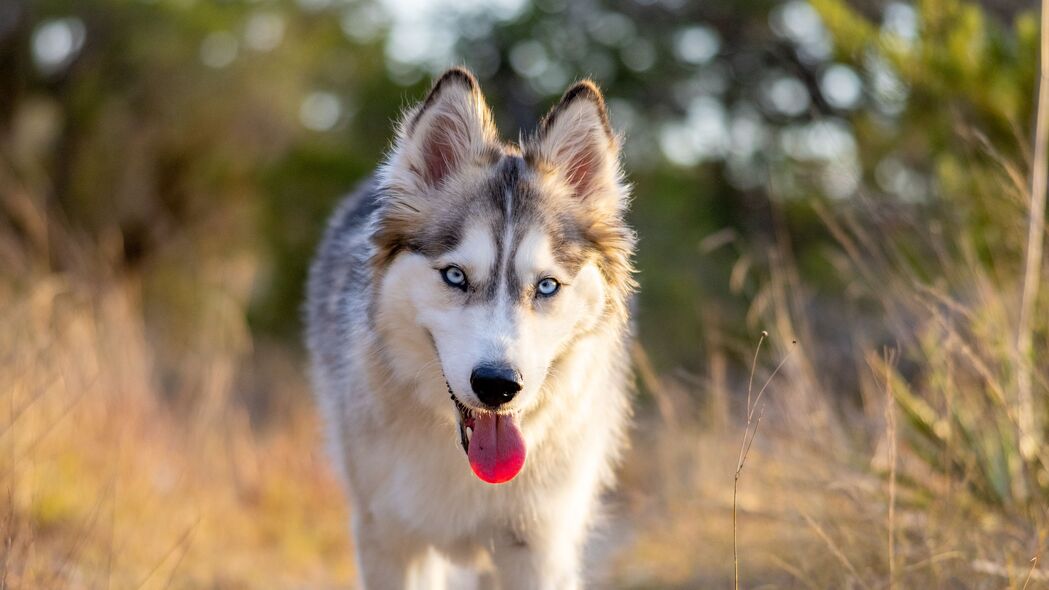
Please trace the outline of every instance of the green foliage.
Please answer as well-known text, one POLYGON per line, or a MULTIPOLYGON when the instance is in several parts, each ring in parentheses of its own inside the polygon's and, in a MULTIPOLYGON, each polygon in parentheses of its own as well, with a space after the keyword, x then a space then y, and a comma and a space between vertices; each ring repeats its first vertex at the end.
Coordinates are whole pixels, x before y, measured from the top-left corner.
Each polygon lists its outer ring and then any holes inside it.
POLYGON ((939 216, 949 223, 964 223, 954 230, 975 237, 984 256, 1012 256, 1014 263, 1024 245, 1024 234, 1007 228, 1015 227, 1021 203, 1033 104, 1038 51, 1038 37, 1035 17, 1031 12, 1017 14, 1012 25, 1003 24, 972 3, 930 0, 917 3, 916 9, 921 27, 916 40, 906 40, 890 32, 881 31, 845 3, 837 0, 814 0, 813 5, 819 10, 832 33, 843 58, 856 63, 871 62, 887 64, 909 92, 906 107, 892 126, 885 127, 878 113, 858 113, 867 171, 873 177, 876 167, 891 151, 914 168, 930 171, 934 195, 945 207, 939 216))
MULTIPOLYGON (((891 262, 883 271, 901 277, 900 292, 872 294, 890 310, 895 309, 913 318, 909 333, 895 333, 904 344, 904 357, 916 367, 907 374, 890 367, 880 367, 892 374, 892 390, 911 427, 910 448, 936 473, 965 490, 971 501, 993 506, 1015 517, 1033 519, 1049 499, 1049 459, 1043 451, 1021 453, 1016 379, 1017 369, 1015 310, 1023 278, 1022 257, 1026 249, 1027 191, 1039 38, 1034 14, 1018 14, 1010 27, 987 16, 976 4, 930 0, 918 3, 922 34, 912 43, 879 32, 864 18, 838 0, 816 0, 816 5, 839 41, 839 49, 849 60, 882 59, 906 82, 911 97, 891 133, 876 139, 874 145, 900 149, 931 175, 935 197, 929 225, 942 223, 933 235, 913 236, 887 233, 877 246, 891 262), (916 245, 928 255, 906 255, 916 245)), ((1039 367, 1041 397, 1038 424, 1049 424, 1044 367, 1039 367)), ((1035 330, 1040 336, 1038 357, 1046 353, 1047 314, 1040 313, 1035 330)), ((914 478, 937 490, 928 478, 914 478)))

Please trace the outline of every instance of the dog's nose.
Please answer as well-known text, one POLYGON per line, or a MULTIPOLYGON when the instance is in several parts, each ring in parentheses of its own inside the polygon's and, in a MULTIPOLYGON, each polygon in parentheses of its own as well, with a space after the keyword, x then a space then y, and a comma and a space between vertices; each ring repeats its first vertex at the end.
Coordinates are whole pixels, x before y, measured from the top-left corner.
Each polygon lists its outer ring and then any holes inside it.
POLYGON ((473 390, 482 403, 494 408, 498 407, 512 400, 522 387, 521 378, 517 370, 505 365, 480 365, 471 372, 470 382, 473 390))

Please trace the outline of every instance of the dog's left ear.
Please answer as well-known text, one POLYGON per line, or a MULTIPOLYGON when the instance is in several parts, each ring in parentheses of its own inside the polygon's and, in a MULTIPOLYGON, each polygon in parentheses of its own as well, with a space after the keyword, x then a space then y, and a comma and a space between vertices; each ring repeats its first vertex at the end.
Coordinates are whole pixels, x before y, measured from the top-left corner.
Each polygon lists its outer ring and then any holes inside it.
POLYGON ((569 88, 560 101, 541 122, 537 134, 524 146, 525 159, 542 175, 555 177, 556 182, 569 190, 585 211, 582 230, 587 240, 594 245, 599 254, 598 263, 603 273, 617 289, 619 305, 624 306, 625 296, 635 288, 632 258, 636 237, 623 220, 629 197, 629 186, 625 183, 620 163, 619 142, 611 127, 601 92, 591 81, 582 81, 569 88))
POLYGON ((585 80, 575 84, 567 90, 560 101, 544 118, 540 124, 537 134, 525 149, 526 157, 541 170, 552 171, 559 175, 577 197, 590 207, 618 212, 623 208, 626 192, 623 187, 619 156, 619 142, 610 125, 604 100, 600 91, 593 82, 585 80))

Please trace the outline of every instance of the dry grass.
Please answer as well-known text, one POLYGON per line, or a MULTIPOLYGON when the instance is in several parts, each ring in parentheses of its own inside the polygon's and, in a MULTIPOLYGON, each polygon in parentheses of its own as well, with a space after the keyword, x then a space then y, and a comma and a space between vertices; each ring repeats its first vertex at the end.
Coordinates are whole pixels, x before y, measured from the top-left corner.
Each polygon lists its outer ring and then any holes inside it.
MULTIPOLYGON (((90 292, 58 277, 47 277, 19 293, 3 292, 0 303, 5 312, 0 329, 4 359, 0 369, 0 506, 5 544, 0 569, 0 586, 15 588, 219 588, 330 587, 346 583, 352 573, 342 498, 319 451, 315 424, 306 404, 294 415, 281 416, 273 428, 254 428, 244 405, 231 401, 207 414, 180 411, 164 400, 139 309, 119 287, 90 292)), ((297 372, 272 370, 269 375, 298 396, 309 396, 297 372)), ((230 359, 219 355, 200 370, 218 376, 230 359)))
MULTIPOLYGON (((978 263, 964 237, 929 247, 940 255, 943 275, 934 285, 920 279, 888 241, 850 216, 823 212, 824 222, 842 246, 838 266, 852 296, 878 307, 882 331, 896 342, 889 353, 864 330, 848 325, 851 367, 823 360, 835 357, 808 322, 813 307, 785 253, 770 251, 771 271, 751 317, 772 334, 752 378, 769 386, 743 407, 745 380, 737 384, 726 369, 726 350, 711 346, 709 374, 687 380, 658 375, 639 348, 637 358, 643 395, 634 441, 590 568, 599 585, 617 588, 729 587, 738 576, 740 587, 865 588, 1049 588, 1049 576, 1039 562, 1049 541, 1049 456, 1044 446, 1022 453, 1014 310, 1020 298, 1022 270, 978 263), (859 391, 835 391, 824 377, 855 372, 859 391), (746 485, 739 485, 745 456, 746 485), (762 437, 753 437, 760 416, 762 437)), ((0 588, 320 588, 350 585, 353 575, 346 507, 319 445, 318 427, 298 352, 254 338, 243 319, 252 273, 250 260, 173 251, 144 278, 112 270, 40 212, 26 205, 23 227, 41 227, 40 240, 62 252, 33 256, 32 240, 0 232, 0 261, 14 261, 20 271, 0 278, 0 588), (96 268, 81 275, 40 270, 48 257, 61 257, 68 267, 96 268)), ((1034 408, 1046 423, 1049 366, 1030 366, 1034 408)), ((1045 352, 1046 314, 1032 314, 1034 350, 1045 352)))
MULTIPOLYGON (((353 572, 343 499, 320 450, 317 425, 296 354, 228 337, 202 357, 165 359, 151 340, 133 287, 117 284, 86 286, 68 277, 50 275, 6 284, 0 295, 4 363, 0 367, 0 482, 3 533, 2 586, 14 588, 226 588, 329 587, 349 585, 353 572), (251 418, 251 396, 261 384, 280 395, 263 417, 251 418)), ((802 345, 792 354, 762 400, 753 400, 748 415, 754 420, 765 407, 762 433, 747 454, 745 486, 733 487, 739 468, 739 421, 717 419, 716 405, 729 396, 718 382, 686 384, 648 374, 646 390, 659 395, 655 413, 642 408, 633 449, 623 469, 621 489, 614 496, 600 556, 592 565, 594 577, 607 587, 686 588, 732 585, 734 544, 738 541, 740 587, 919 587, 1038 588, 1049 582, 1035 560, 1046 546, 1046 507, 990 504, 975 495, 971 471, 958 476, 922 459, 919 439, 905 436, 907 422, 896 426, 888 394, 903 402, 904 418, 915 413, 937 426, 944 406, 928 387, 953 378, 953 404, 989 403, 970 384, 996 372, 985 360, 987 350, 953 332, 926 338, 929 373, 922 379, 904 379, 892 358, 873 354, 865 386, 871 390, 861 414, 844 414, 814 376, 824 369, 802 345), (949 360, 958 356, 984 360, 961 372, 949 360)), ((975 452, 953 433, 938 450, 968 469, 965 452, 975 452)), ((790 346, 773 334, 769 358, 784 359, 790 346)), ((775 368, 757 366, 757 383, 767 382, 775 368)), ((942 318, 931 314, 928 329, 942 329, 942 318)), ((774 322, 793 331, 790 317, 774 322)))

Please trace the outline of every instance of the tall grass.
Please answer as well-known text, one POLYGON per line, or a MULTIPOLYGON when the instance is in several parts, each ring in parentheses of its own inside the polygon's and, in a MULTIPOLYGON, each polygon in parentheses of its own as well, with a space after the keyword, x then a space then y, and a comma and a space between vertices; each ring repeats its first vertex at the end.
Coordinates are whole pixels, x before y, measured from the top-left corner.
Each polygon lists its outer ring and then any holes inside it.
MULTIPOLYGON (((642 387, 658 401, 650 412, 643 396, 633 442, 592 577, 611 587, 678 587, 739 586, 1033 588, 1049 582, 1039 563, 1049 532, 1045 449, 1024 458, 1016 403, 1015 308, 1020 295, 1020 269, 996 274, 976 262, 966 235, 930 235, 931 249, 942 253, 940 278, 931 285, 892 244, 850 213, 824 211, 824 221, 840 242, 840 268, 865 305, 878 304, 876 330, 856 326, 847 345, 852 365, 828 364, 830 345, 810 323, 814 310, 787 264, 772 265, 759 321, 770 327, 767 359, 753 367, 754 381, 767 384, 744 406, 747 379, 723 368, 714 349, 706 376, 657 375, 642 361, 642 387), (827 374, 856 371, 856 404, 828 385, 827 374), (741 448, 738 415, 751 420, 741 448), (798 333, 813 341, 793 349, 788 343, 798 333)), ((212 341, 206 353, 158 344, 135 279, 94 272, 81 275, 44 271, 26 261, 27 274, 7 277, 0 288, 2 362, 0 368, 0 522, 6 542, 0 549, 0 577, 6 587, 328 587, 352 579, 344 500, 319 449, 316 424, 295 352, 263 341, 230 337, 238 331, 213 320, 196 326, 212 341)), ((1041 400, 1047 384, 1046 367, 1033 364, 1033 384, 1041 400)), ((1043 347, 1047 320, 1036 313, 1033 332, 1043 347)))
MULTIPOLYGON (((351 578, 352 568, 345 530, 347 518, 341 494, 318 447, 315 422, 307 403, 288 404, 287 411, 260 423, 241 392, 271 381, 289 398, 310 399, 293 357, 261 347, 250 351, 241 340, 221 337, 226 329, 214 321, 207 356, 166 357, 147 325, 135 277, 116 278, 103 271, 80 274, 47 271, 28 250, 6 250, 24 268, 25 274, 4 276, 0 286, 0 498, 0 588, 220 588, 337 587, 351 578)), ((89 248, 81 246, 85 265, 98 262, 89 248)), ((6 245, 17 236, 4 234, 6 245)), ((64 242, 59 247, 79 250, 64 242)))
MULTIPOLYGON (((1021 294, 1021 268, 979 262, 970 235, 928 232, 928 249, 938 255, 940 274, 931 282, 875 223, 857 221, 861 212, 823 211, 824 222, 841 244, 834 254, 850 290, 867 309, 876 305, 878 324, 848 326, 846 365, 839 350, 810 323, 818 308, 807 298, 785 256, 774 250, 757 321, 772 333, 766 358, 784 360, 753 367, 755 382, 771 383, 744 407, 745 378, 724 367, 725 348, 712 350, 705 376, 658 375, 642 361, 642 388, 658 401, 650 411, 643 396, 632 450, 624 466, 599 554, 591 565, 593 577, 609 587, 759 586, 1036 588, 1049 583, 1040 561, 1049 536, 1049 463, 1044 445, 1025 455, 1017 394, 1016 313, 1021 294), (836 391, 827 376, 854 371, 859 392, 836 391), (751 421, 741 448, 738 415, 751 421), (809 339, 796 349, 787 344, 798 333, 809 339), (762 436, 753 437, 762 415, 762 436)), ((296 353, 218 320, 241 305, 224 297, 199 301, 206 320, 192 325, 205 348, 163 345, 166 321, 148 320, 137 279, 106 270, 78 274, 47 271, 24 254, 24 273, 0 281, 0 503, 0 579, 5 588, 126 587, 335 587, 353 578, 344 500, 319 449, 316 424, 296 353)), ((1045 364, 1031 363, 1032 387, 1043 424, 1048 376, 1045 364)), ((1046 315, 1031 315, 1036 357, 1045 353, 1046 315)), ((61 246, 95 260, 88 247, 61 246)))

